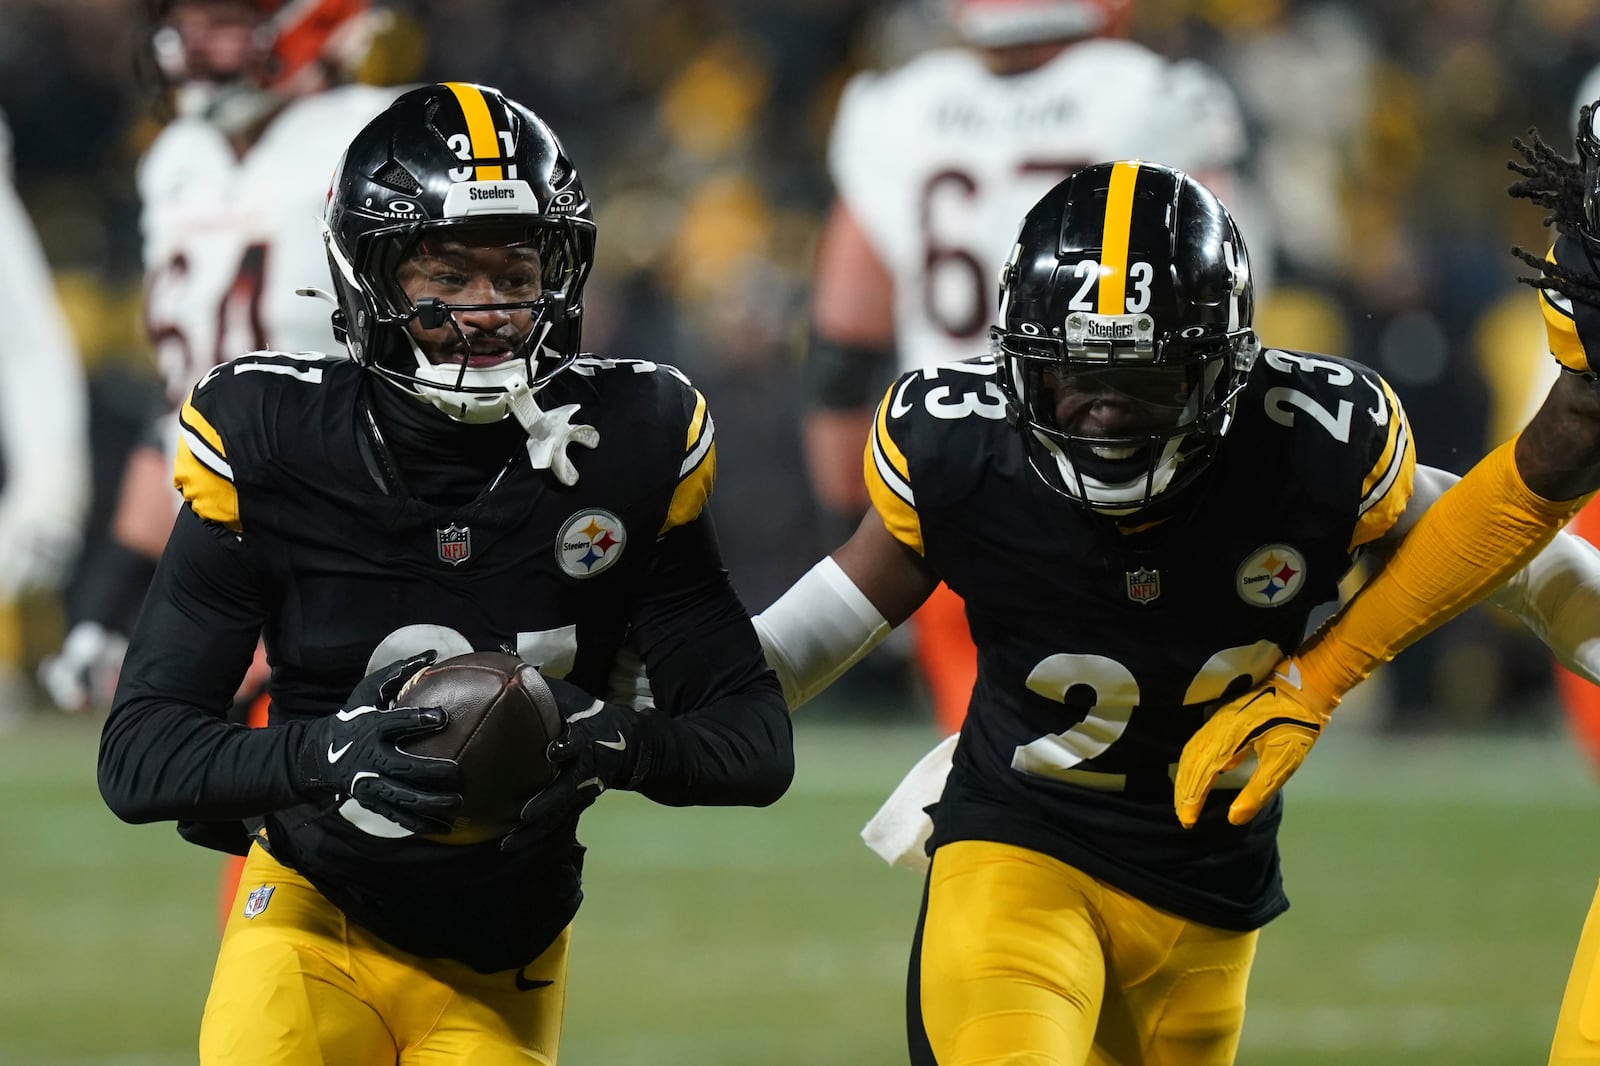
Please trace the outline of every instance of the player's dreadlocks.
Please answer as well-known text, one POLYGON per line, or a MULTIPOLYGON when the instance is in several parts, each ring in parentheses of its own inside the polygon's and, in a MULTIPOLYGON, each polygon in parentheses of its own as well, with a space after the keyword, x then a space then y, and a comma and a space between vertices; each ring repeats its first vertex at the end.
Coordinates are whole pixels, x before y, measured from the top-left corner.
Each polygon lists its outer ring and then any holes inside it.
MULTIPOLYGON (((1576 271, 1519 247, 1513 247, 1512 252, 1520 260, 1539 271, 1534 277, 1518 277, 1518 282, 1595 306, 1600 306, 1600 273, 1593 262, 1597 236, 1588 232, 1585 199, 1588 178, 1580 150, 1580 161, 1574 161, 1559 153, 1544 141, 1536 129, 1529 128, 1530 143, 1514 137, 1511 146, 1522 155, 1524 162, 1509 161, 1506 167, 1523 177, 1507 188, 1512 198, 1523 198, 1549 210, 1542 224, 1582 243, 1591 260, 1589 271, 1576 271)), ((1588 130, 1596 104, 1588 104, 1581 109, 1578 126, 1580 137, 1588 130)))

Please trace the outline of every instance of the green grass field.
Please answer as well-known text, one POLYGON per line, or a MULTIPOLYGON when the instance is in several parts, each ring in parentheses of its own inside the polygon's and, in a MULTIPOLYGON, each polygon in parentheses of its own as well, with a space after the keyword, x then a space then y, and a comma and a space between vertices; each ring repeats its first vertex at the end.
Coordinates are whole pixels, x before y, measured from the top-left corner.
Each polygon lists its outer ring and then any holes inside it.
MULTIPOLYGON (((1293 910, 1266 930, 1255 970, 1241 1063, 1301 1066, 1420 1064, 1483 1066, 1542 1063, 1575 941, 1600 871, 1600 791, 1561 738, 1375 738, 1334 732, 1293 784, 1283 851, 1293 910)), ((853 726, 822 716, 799 721, 800 774, 790 795, 768 811, 668 810, 625 795, 610 796, 588 816, 589 897, 576 928, 563 1063, 575 1066, 783 1066, 824 1062, 864 1066, 901 1062, 903 960, 920 888, 914 876, 885 867, 857 841, 856 830, 932 737, 920 725, 853 726)), ((163 826, 125 827, 104 810, 93 785, 94 724, 40 715, 0 738, 0 1064, 161 1066, 194 1062, 194 1032, 212 964, 216 862, 163 826)))

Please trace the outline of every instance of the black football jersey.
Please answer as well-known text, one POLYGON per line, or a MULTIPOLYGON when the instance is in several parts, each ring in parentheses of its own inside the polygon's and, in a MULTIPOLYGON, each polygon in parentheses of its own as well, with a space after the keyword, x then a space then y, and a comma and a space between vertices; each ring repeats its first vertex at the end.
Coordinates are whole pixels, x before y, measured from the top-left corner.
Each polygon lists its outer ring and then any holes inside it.
POLYGON ((703 397, 676 371, 650 362, 584 360, 539 396, 544 407, 567 401, 559 386, 582 402, 579 417, 600 430, 600 447, 569 451, 582 473, 576 486, 563 486, 518 455, 484 492, 459 507, 440 506, 395 488, 381 452, 359 425, 359 394, 370 376, 349 361, 255 355, 216 369, 181 408, 176 484, 200 517, 243 530, 259 546, 254 554, 282 598, 263 635, 273 667, 274 713, 315 713, 349 694, 352 665, 380 666, 418 642, 447 655, 506 646, 547 673, 599 691, 623 636, 627 610, 658 535, 698 517, 711 490, 715 466, 714 432, 703 397))
POLYGON ((1415 453, 1404 414, 1391 389, 1371 370, 1347 360, 1290 351, 1263 351, 1217 456, 1201 481, 1182 490, 1165 520, 1128 531, 1057 494, 1033 471, 1006 408, 991 358, 926 369, 899 378, 879 406, 866 460, 867 486, 887 528, 963 597, 978 656, 978 676, 950 778, 933 815, 932 847, 963 838, 1021 845, 1056 857, 1164 909, 1215 927, 1256 928, 1285 909, 1276 844, 1280 799, 1242 828, 1228 825, 1226 777, 1193 830, 1182 829, 1174 814, 1172 778, 1181 749, 1212 707, 1263 679, 1279 658, 1300 644, 1314 609, 1333 600, 1356 548, 1388 531, 1408 500, 1415 453))
MULTIPOLYGON (((730 693, 755 692, 788 731, 781 697, 704 524, 715 464, 714 429, 703 398, 677 370, 647 362, 582 360, 539 393, 542 407, 579 403, 576 419, 599 430, 599 446, 569 451, 581 476, 570 488, 531 464, 521 446, 480 492, 451 507, 406 492, 371 412, 369 390, 389 388, 350 360, 254 355, 217 367, 198 385, 183 408, 175 479, 193 515, 181 516, 166 580, 140 624, 114 714, 167 698, 213 707, 242 671, 259 629, 271 664, 271 725, 331 714, 370 670, 428 647, 448 655, 502 648, 597 694, 625 637, 639 649, 651 678, 659 713, 682 715, 730 693), (208 563, 212 535, 231 558, 231 569, 208 563), (194 680, 196 658, 205 662, 205 680, 194 680), (204 627, 186 618, 208 610, 204 627)), ((455 957, 486 971, 516 967, 535 957, 570 920, 578 905, 580 853, 570 826, 555 832, 541 862, 509 861, 494 844, 465 847, 368 835, 327 804, 261 802, 281 796, 282 785, 263 780, 257 787, 216 781, 209 810, 195 804, 191 818, 264 812, 265 844, 356 920, 397 946, 419 954, 455 957)), ((663 802, 741 802, 686 794, 663 802)), ((235 775, 267 774, 240 757, 235 775)), ((107 737, 129 733, 112 720, 107 737)))

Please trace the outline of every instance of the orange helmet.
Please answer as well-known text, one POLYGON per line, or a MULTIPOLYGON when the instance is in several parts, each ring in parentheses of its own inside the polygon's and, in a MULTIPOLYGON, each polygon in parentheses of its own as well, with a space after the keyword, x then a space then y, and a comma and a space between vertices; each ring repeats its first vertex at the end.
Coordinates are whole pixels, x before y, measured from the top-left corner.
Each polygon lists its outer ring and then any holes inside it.
POLYGON ((1125 36, 1131 21, 1133 0, 950 0, 950 18, 959 36, 968 43, 980 47, 1003 47, 1093 36, 1125 36))

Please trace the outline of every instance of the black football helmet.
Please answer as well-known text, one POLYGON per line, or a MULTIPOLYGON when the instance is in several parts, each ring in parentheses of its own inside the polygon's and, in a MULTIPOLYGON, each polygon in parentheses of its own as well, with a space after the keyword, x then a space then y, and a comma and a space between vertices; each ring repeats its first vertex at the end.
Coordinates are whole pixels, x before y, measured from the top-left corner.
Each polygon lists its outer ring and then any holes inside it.
POLYGON ((1054 187, 1028 212, 1000 280, 1000 325, 991 328, 991 346, 998 361, 1009 410, 1035 471, 1053 488, 1092 511, 1119 516, 1136 512, 1190 484, 1212 459, 1260 348, 1252 329, 1253 295, 1246 246, 1230 214, 1212 193, 1181 171, 1141 161, 1121 161, 1086 167, 1054 187))
POLYGON ((336 171, 326 211, 325 234, 337 302, 334 327, 356 361, 463 422, 495 421, 506 416, 513 381, 535 391, 572 363, 579 352, 584 286, 594 259, 595 227, 579 174, 552 131, 536 114, 493 88, 463 83, 442 83, 406 92, 355 136, 336 171), (448 241, 536 251, 539 282, 530 298, 496 305, 452 304, 431 297, 414 304, 400 284, 399 268, 413 256, 448 241), (532 329, 494 366, 430 362, 405 327, 415 318, 425 330, 449 326, 462 336, 455 312, 491 309, 530 311, 532 329))

